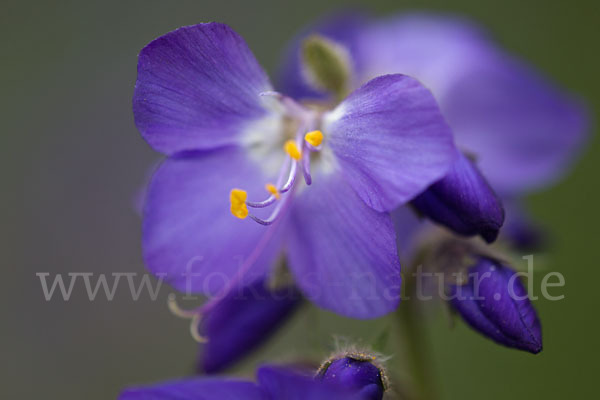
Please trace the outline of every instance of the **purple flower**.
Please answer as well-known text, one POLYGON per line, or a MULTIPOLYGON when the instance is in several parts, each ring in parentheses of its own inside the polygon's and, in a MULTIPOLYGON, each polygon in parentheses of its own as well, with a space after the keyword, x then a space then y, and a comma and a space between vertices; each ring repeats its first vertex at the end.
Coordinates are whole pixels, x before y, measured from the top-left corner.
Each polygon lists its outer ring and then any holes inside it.
POLYGON ((301 303, 301 296, 294 287, 272 290, 268 289, 264 281, 258 281, 253 284, 231 292, 217 303, 210 311, 205 314, 200 325, 200 335, 207 339, 207 343, 201 345, 201 351, 198 363, 198 372, 209 373, 216 373, 228 367, 239 360, 271 337, 274 332, 291 316, 301 303))
POLYGON ((369 400, 381 400, 386 389, 387 383, 385 374, 382 369, 373 363, 374 357, 362 353, 358 354, 353 353, 339 358, 335 358, 327 362, 322 366, 317 375, 321 380, 344 388, 349 388, 356 392, 361 394, 364 399, 369 400))
POLYGON ((268 366, 257 369, 257 383, 248 381, 225 378, 196 378, 179 380, 147 386, 129 388, 120 393, 119 400, 283 400, 337 400, 354 399, 358 400, 365 399, 348 389, 330 385, 319 380, 315 380, 309 377, 285 368, 268 366))
POLYGON ((210 23, 180 28, 153 41, 140 52, 133 104, 135 122, 144 139, 158 151, 168 156, 152 178, 146 197, 143 227, 143 253, 148 268, 180 291, 218 296, 270 273, 275 260, 284 250, 292 273, 304 295, 322 307, 347 316, 362 318, 378 317, 395 308, 399 299, 400 271, 393 227, 388 211, 408 201, 444 175, 457 155, 451 134, 430 92, 414 79, 399 74, 377 77, 357 88, 340 103, 300 103, 273 91, 268 79, 241 37, 224 24, 210 23))
POLYGON ((502 207, 494 192, 505 198, 514 198, 553 182, 565 171, 584 141, 587 122, 581 105, 546 81, 527 65, 497 48, 479 28, 462 19, 423 14, 413 14, 374 21, 355 15, 342 15, 325 20, 300 35, 291 47, 282 69, 281 84, 283 90, 297 97, 310 98, 324 96, 302 79, 302 74, 297 62, 300 39, 310 32, 317 32, 347 49, 353 62, 354 88, 375 76, 388 73, 402 73, 416 78, 432 91, 453 131, 457 146, 470 158, 475 160, 476 166, 462 158, 457 160, 449 175, 434 185, 413 203, 420 212, 463 235, 481 234, 488 242, 494 239, 503 221, 502 207))
POLYGON ((541 326, 536 312, 528 297, 527 292, 515 271, 491 259, 481 257, 477 263, 468 270, 469 274, 468 282, 464 285, 451 285, 448 292, 452 298, 449 303, 473 329, 502 345, 527 351, 536 354, 542 350, 542 343, 541 326))

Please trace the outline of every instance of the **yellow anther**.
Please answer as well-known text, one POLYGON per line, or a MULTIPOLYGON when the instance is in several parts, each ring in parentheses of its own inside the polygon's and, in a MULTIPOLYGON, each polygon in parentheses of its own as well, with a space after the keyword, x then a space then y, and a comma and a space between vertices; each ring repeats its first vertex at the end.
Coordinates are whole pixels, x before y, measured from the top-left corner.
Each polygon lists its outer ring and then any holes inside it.
POLYGON ((243 190, 239 189, 232 189, 230 193, 230 201, 232 205, 237 205, 245 203, 245 202, 247 198, 247 192, 243 190))
POLYGON ((249 212, 246 205, 242 204, 243 205, 231 205, 230 212, 236 217, 240 219, 244 219, 248 216, 249 212))
POLYGON ((278 200, 280 199, 280 194, 276 187, 272 184, 266 184, 265 187, 265 189, 269 192, 278 200))
POLYGON ((313 146, 313 147, 317 147, 322 143, 323 139, 323 135, 321 131, 320 130, 317 130, 306 133, 304 138, 306 142, 307 142, 313 146))
POLYGON ((302 156, 301 152, 296 145, 296 144, 293 140, 289 140, 284 144, 284 149, 288 155, 292 158, 296 160, 300 160, 302 156))
POLYGON ((234 216, 238 218, 243 219, 247 217, 249 212, 245 203, 247 198, 247 194, 244 190, 238 189, 232 189, 230 193, 230 202, 231 206, 230 208, 231 212, 234 216))

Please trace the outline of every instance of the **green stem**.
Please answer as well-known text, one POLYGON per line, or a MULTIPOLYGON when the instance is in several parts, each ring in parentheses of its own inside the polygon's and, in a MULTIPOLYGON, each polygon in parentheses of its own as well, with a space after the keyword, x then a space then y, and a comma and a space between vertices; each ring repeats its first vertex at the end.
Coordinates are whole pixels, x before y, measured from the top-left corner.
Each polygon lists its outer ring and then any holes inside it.
POLYGON ((405 354, 406 358, 405 363, 410 370, 413 381, 412 400, 433 400, 437 399, 435 384, 432 371, 429 350, 429 345, 423 320, 424 316, 420 306, 420 301, 414 298, 414 290, 410 290, 411 298, 403 301, 400 305, 397 314, 397 319, 401 330, 405 354))

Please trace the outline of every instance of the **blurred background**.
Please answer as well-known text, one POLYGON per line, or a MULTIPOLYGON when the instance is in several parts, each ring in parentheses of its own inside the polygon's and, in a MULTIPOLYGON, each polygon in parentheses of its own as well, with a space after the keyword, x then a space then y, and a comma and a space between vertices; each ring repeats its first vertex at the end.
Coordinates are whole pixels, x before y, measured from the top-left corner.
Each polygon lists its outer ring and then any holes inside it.
MULTIPOLYGON (((598 50, 599 7, 596 1, 538 1, 508 0, 490 3, 478 0, 420 1, 371 0, 366 2, 304 0, 299 2, 259 1, 17 1, 3 1, 0 14, 2 146, 1 245, 3 256, 0 388, 1 398, 112 399, 124 385, 191 374, 197 347, 188 334, 186 322, 171 316, 165 305, 166 289, 155 303, 146 296, 133 302, 126 285, 120 286, 112 302, 103 297, 90 303, 82 285, 77 285, 68 303, 57 296, 47 303, 36 273, 110 272, 145 272, 140 252, 140 221, 132 206, 135 193, 158 156, 142 140, 134 127, 131 106, 138 51, 149 41, 179 26, 210 21, 227 22, 245 38, 263 66, 274 73, 286 41, 302 26, 321 13, 352 4, 380 15, 417 9, 468 15, 483 24, 503 47, 531 63, 561 86, 585 98, 593 116, 600 108, 600 54, 598 50)), ((597 282, 600 276, 595 252, 599 239, 598 222, 600 150, 596 136, 591 138, 580 161, 565 181, 528 199, 534 216, 552 233, 553 247, 544 255, 549 270, 561 271, 566 277, 565 300, 554 302, 539 300, 536 304, 544 326, 544 351, 537 356, 499 347, 458 323, 453 328, 441 311, 426 317, 432 349, 431 369, 440 382, 439 391, 444 399, 520 399, 533 398, 556 399, 590 395, 595 388, 598 355, 597 282)), ((353 322, 305 308, 260 352, 235 370, 245 374, 263 359, 288 360, 296 354, 318 353, 332 343, 331 332, 371 334, 388 322, 353 322)))

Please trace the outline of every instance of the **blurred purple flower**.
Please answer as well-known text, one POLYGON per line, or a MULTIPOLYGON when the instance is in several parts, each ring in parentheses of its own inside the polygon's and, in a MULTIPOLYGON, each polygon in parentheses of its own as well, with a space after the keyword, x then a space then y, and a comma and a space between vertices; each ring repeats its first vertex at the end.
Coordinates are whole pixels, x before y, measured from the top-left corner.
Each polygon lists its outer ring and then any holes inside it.
POLYGON ((353 399, 360 400, 365 399, 348 389, 333 386, 294 371, 279 367, 265 366, 258 369, 257 374, 257 383, 227 378, 194 378, 172 381, 149 386, 127 388, 119 395, 119 400, 283 400, 337 400, 353 399))
POLYGON ((471 168, 460 159, 447 176, 422 195, 414 204, 420 212, 464 235, 480 234, 489 241, 494 239, 503 220, 500 204, 490 187, 503 198, 518 198, 527 192, 551 183, 562 175, 583 144, 587 125, 585 113, 581 104, 555 88, 528 66, 497 48, 485 33, 468 21, 462 19, 423 14, 412 14, 373 21, 357 14, 345 14, 326 19, 303 32, 292 45, 284 62, 280 81, 282 90, 298 98, 322 98, 323 94, 318 92, 302 79, 302 72, 298 63, 298 46, 305 35, 316 32, 346 48, 353 62, 354 88, 373 77, 388 73, 402 73, 416 78, 432 91, 453 131, 457 146, 477 163, 477 168, 471 168))
POLYGON ((450 132, 431 93, 415 80, 404 75, 387 75, 370 80, 338 104, 305 106, 272 90, 270 82, 241 37, 224 24, 211 23, 180 28, 153 41, 140 52, 133 104, 135 122, 145 140, 156 150, 168 156, 153 177, 146 195, 143 228, 143 250, 147 268, 181 291, 217 296, 267 275, 283 248, 296 282, 306 296, 322 307, 355 318, 374 318, 395 309, 399 299, 400 271, 393 227, 388 211, 410 200, 444 175, 457 155, 450 132), (304 176, 303 184, 296 176, 304 176))
POLYGON ((515 271, 491 259, 481 257, 477 263, 468 270, 470 280, 464 285, 451 285, 448 293, 453 297, 450 303, 453 307, 469 325, 482 334, 502 345, 527 351, 536 354, 542 350, 542 341, 541 326, 535 309, 528 298, 527 292, 515 271))
POLYGON ((550 242, 547 233, 540 224, 533 220, 529 214, 524 210, 522 205, 517 201, 509 201, 504 202, 507 215, 507 223, 503 230, 503 237, 508 240, 513 249, 525 251, 533 251, 542 249, 549 246, 550 242))

